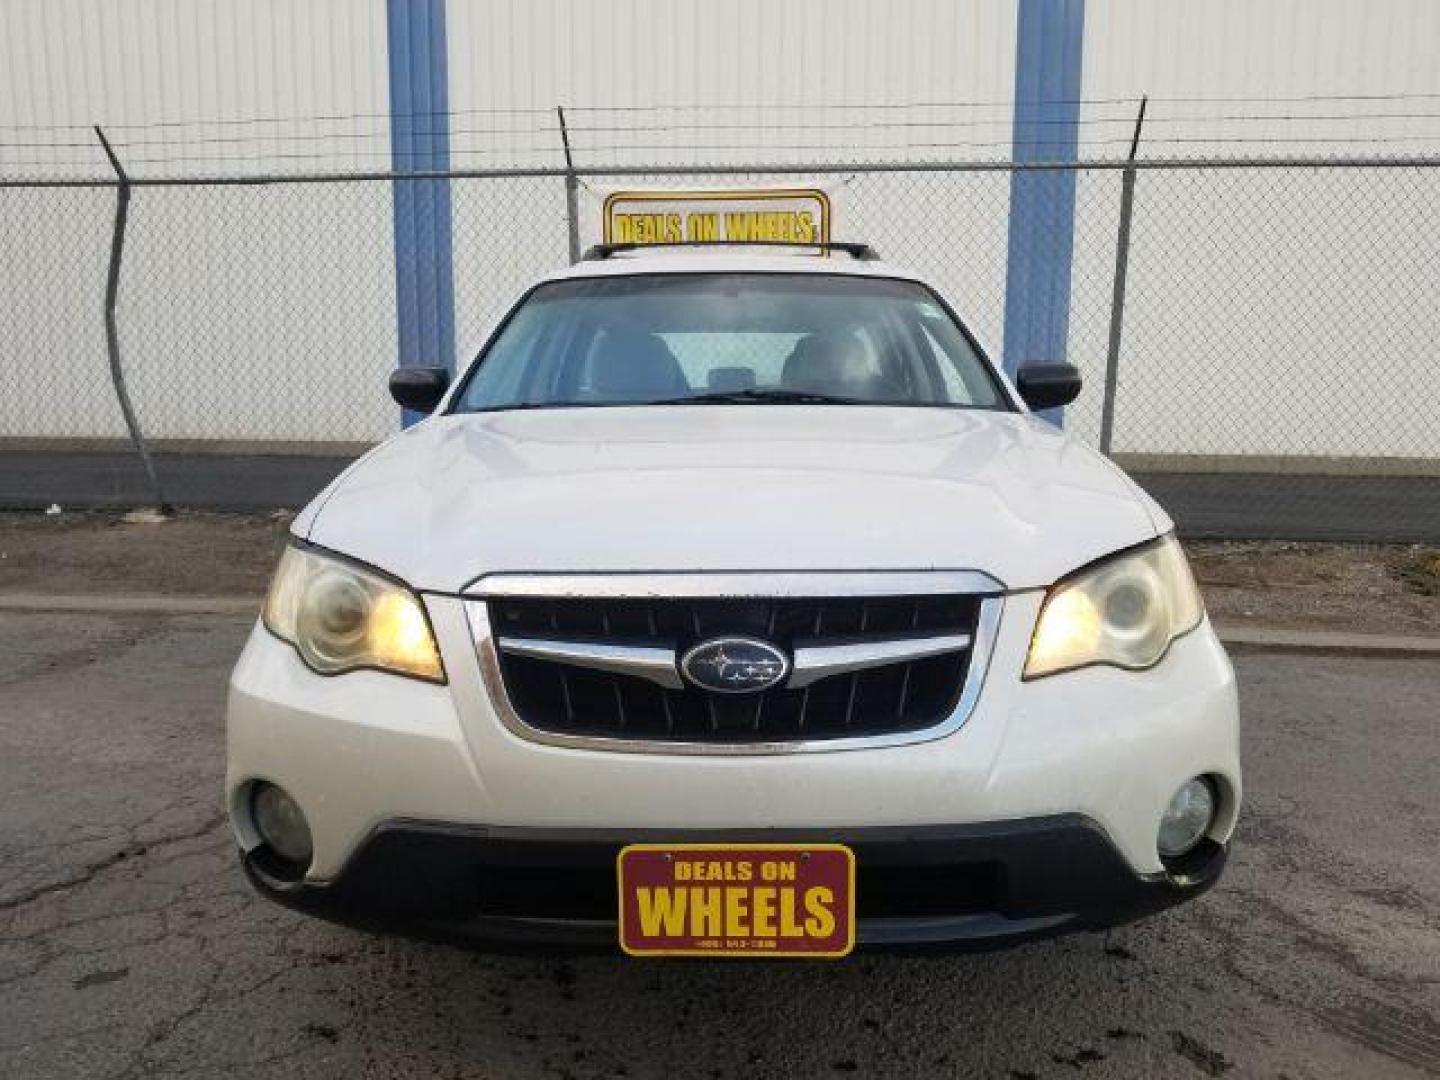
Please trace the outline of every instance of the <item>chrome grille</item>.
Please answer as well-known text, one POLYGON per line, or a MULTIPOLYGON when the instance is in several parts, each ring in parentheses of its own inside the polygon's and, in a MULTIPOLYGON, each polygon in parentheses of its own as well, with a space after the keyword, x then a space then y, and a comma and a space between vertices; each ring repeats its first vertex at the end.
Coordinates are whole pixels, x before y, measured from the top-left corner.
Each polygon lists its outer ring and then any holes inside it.
POLYGON ((918 592, 900 595, 696 597, 496 595, 469 605, 492 697, 523 735, 565 744, 698 752, 747 752, 914 741, 959 725, 967 690, 977 691, 1001 601, 977 594, 918 592), (787 682, 754 694, 711 693, 679 677, 674 660, 695 644, 719 636, 753 637, 769 642, 796 660, 787 682))

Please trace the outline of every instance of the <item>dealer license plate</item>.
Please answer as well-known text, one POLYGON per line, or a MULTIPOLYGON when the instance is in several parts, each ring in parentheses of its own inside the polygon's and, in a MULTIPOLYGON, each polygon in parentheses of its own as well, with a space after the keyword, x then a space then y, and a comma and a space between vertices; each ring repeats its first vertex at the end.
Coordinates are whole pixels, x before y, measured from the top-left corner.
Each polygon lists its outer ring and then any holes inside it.
POLYGON ((620 945, 630 956, 729 956, 831 958, 846 956, 854 947, 855 860, 849 848, 833 844, 638 844, 625 847, 617 858, 620 945))

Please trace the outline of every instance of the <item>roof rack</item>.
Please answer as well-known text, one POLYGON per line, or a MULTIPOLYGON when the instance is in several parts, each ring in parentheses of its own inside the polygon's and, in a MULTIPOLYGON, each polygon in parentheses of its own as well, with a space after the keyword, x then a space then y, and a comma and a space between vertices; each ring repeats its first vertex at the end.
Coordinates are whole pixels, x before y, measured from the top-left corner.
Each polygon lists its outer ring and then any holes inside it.
POLYGON ((582 261, 605 260, 619 253, 656 248, 737 247, 786 248, 812 248, 824 252, 841 251, 860 261, 874 261, 879 259, 878 253, 868 243, 844 241, 807 242, 775 241, 706 240, 674 243, 601 243, 589 247, 582 256, 582 261))

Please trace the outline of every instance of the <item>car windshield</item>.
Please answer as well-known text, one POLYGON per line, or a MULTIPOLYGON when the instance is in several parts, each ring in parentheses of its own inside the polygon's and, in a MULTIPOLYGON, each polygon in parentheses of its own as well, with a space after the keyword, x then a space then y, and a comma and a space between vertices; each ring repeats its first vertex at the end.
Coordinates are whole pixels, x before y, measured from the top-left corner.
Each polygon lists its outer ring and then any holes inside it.
POLYGON ((1011 407, 977 348, 928 289, 914 282, 836 274, 744 273, 671 273, 571 279, 540 285, 525 298, 490 344, 455 401, 453 411, 618 405, 803 403, 957 407, 1007 410, 1011 407))

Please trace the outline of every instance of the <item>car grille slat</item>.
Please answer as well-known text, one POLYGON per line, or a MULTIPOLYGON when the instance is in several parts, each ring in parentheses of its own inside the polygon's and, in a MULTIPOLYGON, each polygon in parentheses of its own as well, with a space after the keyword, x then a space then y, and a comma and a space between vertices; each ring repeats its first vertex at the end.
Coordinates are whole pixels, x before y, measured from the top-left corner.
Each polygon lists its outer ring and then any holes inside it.
POLYGON ((624 703, 624 688, 619 680, 611 680, 611 687, 616 707, 618 726, 622 731, 626 726, 626 715, 624 703))
POLYGON ((564 707, 564 714, 568 723, 574 724, 576 717, 570 685, 570 675, 568 670, 559 671, 560 686, 564 707))
MULTIPOLYGON (((911 670, 907 664, 902 673, 901 681, 895 714, 897 718, 904 715, 908 698, 908 693, 911 676, 911 670)), ((920 607, 918 597, 911 605, 909 627, 913 631, 918 624, 920 616, 920 607)))
POLYGON ((502 644, 495 658, 508 705, 521 722, 539 732, 584 738, 737 744, 832 740, 923 731, 942 723, 956 706, 965 685, 972 648, 828 674, 800 687, 782 685, 754 693, 725 694, 623 671, 600 670, 551 655, 523 655, 517 644, 522 639, 673 651, 678 658, 699 642, 722 636, 760 637, 793 657, 797 643, 809 648, 890 643, 939 635, 975 635, 982 597, 965 593, 910 596, 730 598, 579 598, 491 597, 486 601, 491 631, 502 644), (517 639, 516 652, 503 649, 505 638, 517 639))

